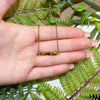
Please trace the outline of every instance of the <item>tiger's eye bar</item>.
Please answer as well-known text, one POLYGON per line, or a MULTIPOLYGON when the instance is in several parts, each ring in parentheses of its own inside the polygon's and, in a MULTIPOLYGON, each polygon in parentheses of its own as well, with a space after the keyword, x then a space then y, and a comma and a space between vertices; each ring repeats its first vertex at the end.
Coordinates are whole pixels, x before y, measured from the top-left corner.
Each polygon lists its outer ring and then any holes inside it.
POLYGON ((57 55, 57 52, 40 52, 39 55, 46 56, 46 55, 50 56, 57 55))

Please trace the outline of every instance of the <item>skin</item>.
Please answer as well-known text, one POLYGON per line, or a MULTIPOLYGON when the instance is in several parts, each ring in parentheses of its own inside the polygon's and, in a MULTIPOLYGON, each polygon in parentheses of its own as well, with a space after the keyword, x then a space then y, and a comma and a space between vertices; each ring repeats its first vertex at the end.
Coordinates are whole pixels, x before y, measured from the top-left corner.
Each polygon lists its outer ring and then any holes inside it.
MULTIPOLYGON (((75 66, 68 63, 79 61, 91 56, 91 52, 87 52, 83 50, 86 49, 96 45, 97 43, 98 42, 94 40, 90 40, 84 37, 87 35, 90 35, 79 29, 78 29, 70 27, 57 27, 59 42, 58 40, 59 46, 59 55, 55 56, 45 56, 37 55, 38 51, 38 41, 37 43, 38 35, 38 27, 36 26, 27 26, 19 25, 11 23, 4 22, 2 19, 2 17, 6 12, 16 1, 16 0, 6 0, 0 0, 0 47, 0 86, 14 84, 38 79, 52 76, 64 73, 73 68, 75 66)), ((56 34, 55 26, 41 26, 40 29, 40 51, 45 52, 52 52, 56 51, 57 47, 56 40, 56 34)))

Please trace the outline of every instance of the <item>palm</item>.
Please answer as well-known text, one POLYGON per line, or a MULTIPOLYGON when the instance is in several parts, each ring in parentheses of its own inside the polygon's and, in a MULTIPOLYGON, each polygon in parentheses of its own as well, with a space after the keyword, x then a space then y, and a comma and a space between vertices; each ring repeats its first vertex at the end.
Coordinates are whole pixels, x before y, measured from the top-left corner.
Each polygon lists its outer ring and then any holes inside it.
MULTIPOLYGON (((97 43, 97 41, 87 39, 86 37, 85 39, 85 35, 90 35, 88 32, 88 34, 79 29, 68 27, 59 27, 57 28, 58 34, 58 39, 61 39, 58 41, 59 47, 59 55, 55 56, 45 56, 37 55, 38 49, 38 45, 37 41, 38 37, 38 27, 36 26, 26 26, 9 23, 4 22, 2 21, 2 17, 4 14, 11 6, 16 0, 13 0, 12 2, 9 0, 7 0, 8 3, 5 2, 7 1, 2 0, 0 4, 0 7, 3 8, 1 12, 0 13, 0 58, 0 85, 16 84, 17 83, 33 80, 56 75, 63 73, 73 68, 73 64, 67 64, 65 63, 70 63, 82 60, 86 58, 91 56, 91 52, 87 52, 83 51, 83 50, 92 46, 95 46, 97 43), (5 5, 5 7, 2 6, 5 5)), ((57 50, 57 46, 55 26, 41 26, 40 29, 40 51, 43 52, 53 52, 57 50)))
POLYGON ((1 78, 11 80, 11 83, 17 80, 17 82, 25 81, 26 78, 30 71, 31 70, 34 68, 35 60, 37 52, 36 49, 37 51, 35 43, 34 33, 30 32, 30 29, 26 31, 24 27, 22 29, 20 26, 6 23, 1 24, 2 30, 0 30, 0 36, 2 36, 3 39, 0 44, 1 44, 0 57, 0 63, 1 61, 0 66, 1 64, 0 69, 3 71, 1 72, 3 77, 1 78), (5 28, 6 26, 6 30, 5 32, 5 28), (3 33, 4 35, 3 37, 2 35, 3 33), (14 31, 11 30, 13 29, 14 31), (7 74, 6 72, 7 70, 7 74))

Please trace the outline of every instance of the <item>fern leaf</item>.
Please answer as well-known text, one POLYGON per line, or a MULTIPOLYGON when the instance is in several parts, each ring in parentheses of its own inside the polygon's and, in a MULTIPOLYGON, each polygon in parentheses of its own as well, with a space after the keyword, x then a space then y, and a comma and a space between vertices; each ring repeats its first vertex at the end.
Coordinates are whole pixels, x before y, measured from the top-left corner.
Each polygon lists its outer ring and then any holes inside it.
MULTIPOLYGON (((19 0, 19 4, 17 11, 17 12, 22 11, 23 5, 22 7, 24 0, 19 0)), ((17 1, 18 1, 18 0, 17 0, 17 1)))
POLYGON ((97 52, 95 47, 93 50, 93 55, 95 62, 97 66, 97 68, 100 68, 100 55, 98 51, 97 52))
POLYGON ((66 20, 59 19, 61 20, 57 19, 56 24, 56 26, 71 26, 73 24, 69 23, 69 19, 68 21, 66 20))
POLYGON ((99 83, 99 87, 95 87, 97 86, 97 83, 95 83, 95 80, 99 82, 100 79, 100 73, 93 79, 92 80, 85 88, 81 89, 83 90, 79 93, 79 95, 75 97, 75 100, 80 100, 80 98, 83 100, 85 98, 87 99, 85 100, 89 100, 93 98, 93 100, 95 99, 95 100, 99 100, 98 97, 99 99, 100 92, 97 90, 100 89, 100 83, 99 83), (98 96, 95 97, 95 95, 99 95, 98 96), (92 97, 94 94, 94 98, 92 97), (97 97, 97 99, 95 98, 97 97), (93 85, 94 85, 94 86, 93 87, 93 85))
POLYGON ((21 24, 21 23, 16 17, 15 15, 15 17, 12 17, 6 21, 8 22, 12 22, 17 24, 21 24))
POLYGON ((33 3, 32 4, 33 0, 27 0, 24 5, 23 10, 24 11, 30 9, 30 8, 33 3))
POLYGON ((25 15, 32 21, 30 22, 34 24, 32 25, 39 25, 39 23, 38 18, 33 14, 35 13, 29 13, 25 15))
POLYGON ((43 99, 39 97, 39 96, 32 92, 30 93, 32 100, 43 100, 43 99))
POLYGON ((65 100, 66 98, 65 94, 64 93, 61 89, 56 87, 52 87, 50 84, 42 82, 40 85, 37 86, 42 88, 40 90, 43 95, 44 96, 46 100, 65 100))
POLYGON ((23 14, 21 14, 15 17, 22 23, 20 24, 27 25, 32 25, 32 23, 28 17, 23 14))
POLYGON ((17 0, 17 1, 8 11, 3 17, 3 18, 8 17, 8 16, 14 14, 12 13, 18 12, 19 8, 19 6, 21 2, 20 1, 22 0, 17 0))
MULTIPOLYGON (((75 64, 75 68, 71 71, 67 72, 64 76, 61 76, 60 81, 62 85, 62 86, 65 91, 67 95, 68 96, 73 95, 78 88, 81 87, 82 87, 83 84, 94 74, 95 74, 97 68, 96 65, 94 65, 92 60, 90 59, 86 59, 86 60, 79 62, 75 64)), ((98 58, 96 57, 95 56, 96 60, 99 58, 100 58, 99 56, 98 58)), ((70 100, 69 98, 68 100, 70 100)))
POLYGON ((46 1, 44 0, 45 1, 41 0, 35 0, 34 4, 33 5, 32 4, 30 8, 32 9, 37 8, 41 8, 42 4, 46 1))
POLYGON ((95 36, 97 32, 98 31, 96 27, 91 31, 91 32, 90 36, 91 34, 90 39, 93 39, 95 36))
POLYGON ((96 40, 98 40, 99 42, 100 38, 100 32, 99 32, 96 38, 96 40))

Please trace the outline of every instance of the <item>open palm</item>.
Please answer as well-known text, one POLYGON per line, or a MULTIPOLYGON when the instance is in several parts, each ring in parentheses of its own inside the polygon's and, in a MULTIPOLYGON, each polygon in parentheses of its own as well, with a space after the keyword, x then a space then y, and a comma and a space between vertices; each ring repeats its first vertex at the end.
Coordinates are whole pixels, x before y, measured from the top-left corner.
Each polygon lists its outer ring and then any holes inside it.
MULTIPOLYGON (((65 72, 74 67, 74 65, 72 64, 65 64, 67 63, 71 63, 77 61, 82 60, 86 58, 91 56, 91 52, 87 52, 82 50, 84 49, 92 47, 90 46, 95 46, 97 43, 97 41, 87 39, 85 36, 89 36, 89 33, 83 32, 82 30, 74 28, 68 27, 60 27, 60 26, 57 28, 59 41, 58 40, 59 46, 59 55, 55 56, 43 56, 37 55, 38 51, 38 41, 37 43, 38 35, 38 27, 36 26, 27 26, 19 25, 11 23, 4 22, 2 19, 2 17, 4 14, 11 6, 16 0, 13 0, 12 2, 9 0, 1 0, 0 3, 0 9, 3 8, 0 12, 0 19, 1 17, 0 24, 0 85, 5 85, 14 84, 27 81, 33 80, 41 78, 48 77, 60 74, 65 72), (5 8, 2 7, 5 5, 5 8)), ((55 26, 41 26, 40 29, 40 51, 47 52, 53 52, 57 50, 56 37, 56 33, 55 26)))

